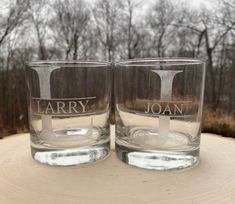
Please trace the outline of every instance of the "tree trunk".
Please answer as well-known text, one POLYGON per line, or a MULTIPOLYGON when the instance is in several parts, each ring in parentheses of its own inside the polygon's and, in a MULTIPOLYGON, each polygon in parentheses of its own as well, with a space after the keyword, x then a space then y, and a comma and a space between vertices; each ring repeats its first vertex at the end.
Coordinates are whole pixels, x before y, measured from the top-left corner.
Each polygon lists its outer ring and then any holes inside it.
POLYGON ((78 56, 78 36, 77 32, 75 32, 74 37, 74 47, 73 60, 77 60, 78 56))
POLYGON ((215 79, 215 75, 213 67, 213 57, 212 55, 213 49, 210 48, 209 39, 207 29, 205 31, 205 36, 206 44, 205 42, 206 48, 206 49, 208 60, 208 70, 210 75, 211 89, 211 104, 213 109, 216 109, 216 89, 215 84, 216 86, 215 79))

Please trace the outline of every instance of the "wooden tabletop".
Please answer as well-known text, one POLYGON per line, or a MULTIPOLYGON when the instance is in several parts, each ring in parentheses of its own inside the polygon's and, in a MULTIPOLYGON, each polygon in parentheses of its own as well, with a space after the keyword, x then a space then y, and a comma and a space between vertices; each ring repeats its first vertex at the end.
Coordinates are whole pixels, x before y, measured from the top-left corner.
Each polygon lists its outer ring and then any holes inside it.
POLYGON ((0 141, 0 204, 96 204, 138 204, 142 203, 147 204, 235 204, 235 140, 233 139, 207 134, 202 134, 201 157, 200 165, 190 170, 174 172, 161 172, 141 169, 129 166, 123 163, 117 159, 113 151, 111 156, 102 162, 84 166, 64 167, 55 167, 43 165, 36 162, 31 158, 29 144, 29 135, 14 136, 0 141))

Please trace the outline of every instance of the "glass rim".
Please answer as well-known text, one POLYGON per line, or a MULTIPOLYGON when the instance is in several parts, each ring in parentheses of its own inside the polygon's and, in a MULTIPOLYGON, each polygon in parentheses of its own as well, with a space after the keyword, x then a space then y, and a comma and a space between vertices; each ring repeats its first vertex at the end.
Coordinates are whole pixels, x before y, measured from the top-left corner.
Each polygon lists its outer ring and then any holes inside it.
POLYGON ((90 60, 34 60, 26 64, 30 67, 49 67, 53 66, 68 67, 100 67, 111 66, 111 62, 106 61, 90 60))
POLYGON ((164 57, 162 58, 141 58, 125 60, 122 60, 115 63, 116 66, 122 66, 126 67, 133 66, 141 67, 148 66, 170 66, 194 65, 202 65, 206 63, 206 60, 199 58, 194 58, 176 57, 164 57))

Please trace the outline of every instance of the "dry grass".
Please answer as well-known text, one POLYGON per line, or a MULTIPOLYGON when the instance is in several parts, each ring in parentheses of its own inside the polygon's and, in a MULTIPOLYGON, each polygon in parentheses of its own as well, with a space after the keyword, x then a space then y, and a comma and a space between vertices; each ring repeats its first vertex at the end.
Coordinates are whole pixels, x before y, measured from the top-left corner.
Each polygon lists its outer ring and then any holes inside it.
POLYGON ((221 111, 223 110, 218 110, 214 111, 208 108, 205 108, 204 112, 203 131, 204 132, 218 134, 227 137, 234 137, 235 139, 235 116, 230 115, 226 115, 221 111))
MULTIPOLYGON (((223 110, 218 110, 214 111, 206 107, 204 111, 203 132, 210 133, 218 134, 227 137, 231 137, 235 138, 235 115, 226 115, 221 111, 223 110)), ((0 139, 6 136, 19 133, 28 132, 27 128, 25 127, 19 128, 12 130, 0 127, 0 139)), ((113 125, 115 122, 115 118, 114 114, 112 114, 110 119, 113 125)))
POLYGON ((0 139, 3 139, 5 137, 10 136, 14 134, 27 133, 28 131, 29 130, 25 127, 20 127, 22 128, 13 129, 1 128, 0 131, 0 139))

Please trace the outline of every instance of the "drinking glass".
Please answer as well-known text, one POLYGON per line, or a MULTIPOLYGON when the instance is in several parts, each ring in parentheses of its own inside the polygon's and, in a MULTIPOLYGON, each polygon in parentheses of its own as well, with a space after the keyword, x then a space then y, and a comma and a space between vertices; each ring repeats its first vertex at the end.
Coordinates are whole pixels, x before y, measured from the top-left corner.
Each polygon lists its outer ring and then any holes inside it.
POLYGON ((34 61, 27 66, 26 70, 26 74, 29 99, 28 107, 29 117, 29 122, 31 141, 31 152, 34 159, 42 163, 53 165, 76 165, 90 163, 103 159, 110 153, 110 129, 109 125, 110 101, 110 63, 106 62, 88 61, 65 61, 59 60, 57 61, 34 61))
POLYGON ((160 58, 158 59, 139 59, 117 62, 115 69, 115 86, 116 108, 116 152, 119 159, 128 164, 142 168, 160 170, 167 170, 182 169, 194 166, 199 162, 199 152, 204 89, 205 75, 205 63, 199 59, 175 58, 160 58))

